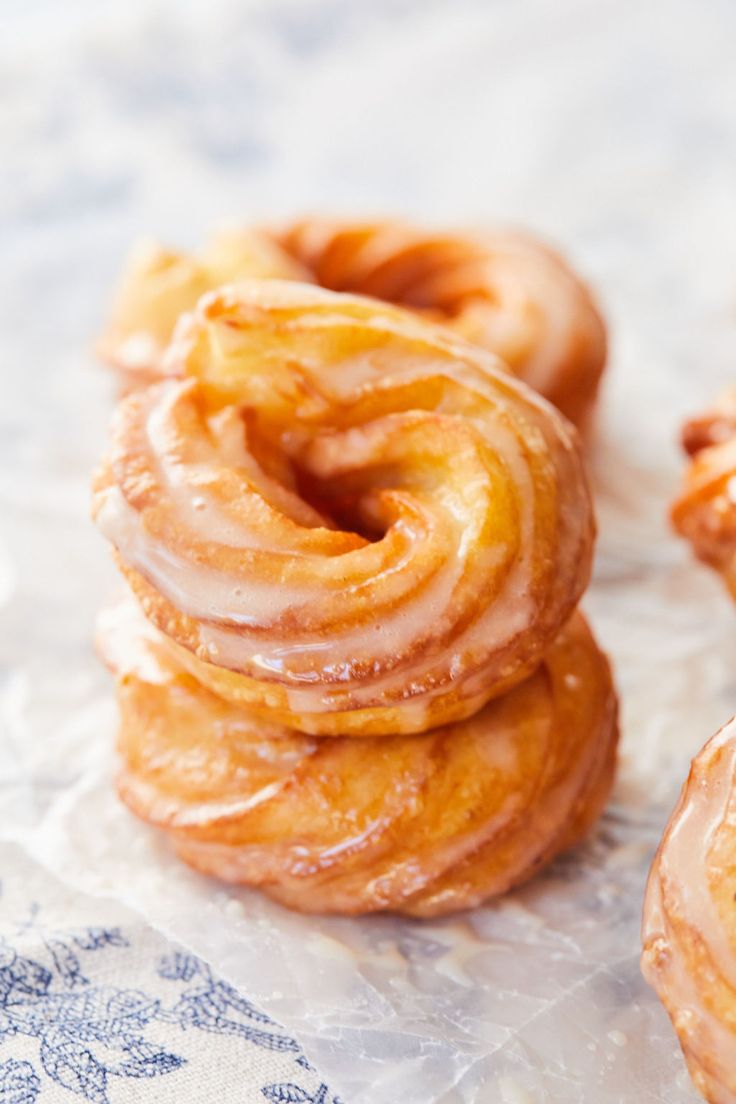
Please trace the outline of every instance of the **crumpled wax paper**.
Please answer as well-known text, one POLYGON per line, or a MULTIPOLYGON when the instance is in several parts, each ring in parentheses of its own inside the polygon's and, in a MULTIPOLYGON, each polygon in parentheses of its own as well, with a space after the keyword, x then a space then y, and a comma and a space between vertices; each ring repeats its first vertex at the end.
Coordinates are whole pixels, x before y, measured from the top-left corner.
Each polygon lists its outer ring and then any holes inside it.
POLYGON ((736 613, 719 584, 669 531, 665 514, 682 466, 675 442, 681 418, 705 405, 736 373, 736 71, 732 62, 736 9, 728 0, 501 2, 397 0, 367 6, 288 0, 109 6, 39 0, 10 12, 0 51, 3 147, 0 210, 4 248, 0 276, 0 516, 3 538, 0 562, 0 831, 74 887, 118 898, 195 951, 293 1031, 348 1104, 504 1102, 508 1104, 684 1104, 695 1100, 668 1019, 638 974, 639 918, 647 864, 693 754, 736 708, 736 613), (108 290, 129 240, 144 232, 192 245, 213 220, 316 209, 398 212, 429 220, 526 222, 562 242, 597 287, 612 330, 611 363, 590 458, 600 526, 596 574, 584 605, 613 660, 623 704, 621 765, 613 800, 592 840, 524 889, 474 913, 432 922, 306 918, 196 876, 172 859, 164 842, 121 809, 111 788, 114 717, 111 688, 90 647, 95 611, 115 585, 107 551, 87 520, 88 475, 103 440, 112 388, 89 354, 108 290))

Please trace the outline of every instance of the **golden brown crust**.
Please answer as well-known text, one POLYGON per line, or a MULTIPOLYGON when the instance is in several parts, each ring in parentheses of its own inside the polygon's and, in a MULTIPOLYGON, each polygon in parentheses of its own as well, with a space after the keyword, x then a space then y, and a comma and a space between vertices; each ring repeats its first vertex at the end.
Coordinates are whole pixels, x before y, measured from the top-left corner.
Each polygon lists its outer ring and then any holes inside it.
POLYGON ((169 372, 162 359, 180 316, 193 309, 203 294, 222 284, 246 278, 309 279, 308 273, 279 247, 272 237, 260 231, 243 229, 224 231, 213 235, 199 254, 189 254, 169 249, 151 242, 139 242, 127 260, 115 296, 106 328, 97 345, 98 356, 117 371, 123 393, 159 380, 169 372))
POLYGON ((598 815, 609 790, 617 735, 615 698, 607 664, 579 614, 562 631, 535 675, 467 721, 415 736, 390 736, 365 742, 348 739, 319 740, 270 724, 207 690, 180 663, 166 641, 137 614, 117 610, 102 633, 102 648, 116 674, 121 715, 119 792, 136 814, 165 830, 184 859, 198 869, 228 881, 255 886, 290 907, 309 912, 361 913, 388 909, 427 917, 469 907, 530 877, 559 852, 576 842, 598 815))
POLYGON ((316 734, 414 732, 464 717, 529 675, 574 609, 589 577, 593 535, 592 509, 575 432, 549 407, 498 369, 494 357, 393 306, 272 279, 205 296, 168 352, 184 378, 134 393, 120 405, 113 428, 111 449, 95 484, 97 521, 118 551, 124 572, 150 619, 182 648, 196 677, 222 696, 268 712, 280 722, 316 734))
POLYGON ((498 355, 513 373, 542 394, 578 426, 588 422, 606 360, 605 326, 587 288, 557 254, 531 235, 515 232, 436 232, 396 221, 356 222, 323 218, 306 218, 276 230, 276 241, 325 287, 383 299, 420 312, 498 355))
POLYGON ((642 970, 666 1007, 679 1038, 692 1077, 698 1089, 711 1104, 734 1104, 736 1100, 736 902, 736 722, 732 721, 708 742, 696 757, 678 803, 667 826, 650 873, 644 907, 642 970))
POLYGON ((672 506, 671 515, 674 528, 690 542, 696 555, 721 574, 731 594, 736 598, 736 390, 724 394, 712 410, 686 423, 682 433, 683 446, 692 458, 686 470, 682 489, 672 506))

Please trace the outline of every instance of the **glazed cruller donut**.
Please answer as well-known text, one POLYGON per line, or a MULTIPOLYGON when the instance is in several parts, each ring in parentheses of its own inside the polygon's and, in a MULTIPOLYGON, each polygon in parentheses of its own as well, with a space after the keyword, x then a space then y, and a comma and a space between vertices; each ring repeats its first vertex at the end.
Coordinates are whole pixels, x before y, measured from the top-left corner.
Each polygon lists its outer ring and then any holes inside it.
POLYGON ((508 370, 545 396, 579 426, 588 421, 606 359, 606 337, 603 323, 588 290, 559 256, 530 235, 511 231, 439 232, 396 221, 359 222, 309 217, 280 227, 224 231, 214 236, 196 256, 148 245, 135 250, 126 267, 108 327, 99 346, 101 355, 122 373, 125 387, 149 381, 166 371, 162 355, 180 312, 192 309, 201 294, 224 283, 266 277, 312 281, 332 290, 370 296, 409 308, 500 356, 508 370))
POLYGON ((180 330, 170 353, 183 379, 136 392, 121 404, 114 422, 110 453, 96 481, 94 511, 98 525, 118 551, 122 569, 148 616, 180 647, 182 659, 206 686, 283 724, 316 734, 414 732, 467 716, 531 672, 573 611, 589 577, 593 536, 592 510, 577 441, 562 421, 499 370, 492 356, 388 306, 289 282, 263 281, 207 295, 180 330))
POLYGON ((121 795, 135 812, 170 832, 182 857, 203 871, 263 888, 280 901, 301 909, 350 913, 389 908, 429 915, 467 906, 516 884, 582 835, 598 814, 610 787, 616 743, 616 704, 608 666, 575 608, 589 576, 593 537, 592 510, 576 434, 546 403, 501 370, 493 356, 396 307, 293 282, 264 279, 207 294, 180 324, 166 357, 173 378, 127 396, 115 414, 110 451, 95 481, 94 512, 147 619, 116 615, 102 633, 102 650, 117 676, 121 715, 121 795))
POLYGON ((672 507, 672 519, 676 530, 690 542, 697 557, 720 573, 732 596, 736 598, 736 388, 723 393, 713 409, 685 424, 682 436, 684 449, 691 457, 680 492, 672 507))
POLYGON ((695 1085, 711 1104, 735 1104, 736 1095, 736 721, 732 720, 699 752, 662 839, 650 873, 644 908, 642 965, 645 976, 658 993, 674 1024, 695 1085))

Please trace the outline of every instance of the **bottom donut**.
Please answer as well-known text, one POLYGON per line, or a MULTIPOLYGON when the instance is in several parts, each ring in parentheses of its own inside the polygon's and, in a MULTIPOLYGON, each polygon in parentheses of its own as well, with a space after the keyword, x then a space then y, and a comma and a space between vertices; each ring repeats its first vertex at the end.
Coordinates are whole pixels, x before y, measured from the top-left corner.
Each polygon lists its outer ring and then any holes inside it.
POLYGON ((473 906, 526 880, 551 859, 583 837, 602 810, 613 779, 617 739, 617 707, 609 667, 580 614, 573 616, 534 675, 469 719, 421 734, 365 738, 311 737, 255 720, 242 708, 220 699, 183 669, 166 641, 129 603, 105 614, 100 635, 101 652, 116 674, 120 712, 118 788, 122 799, 135 814, 167 832, 180 856, 193 867, 231 883, 255 886, 281 903, 304 912, 352 914, 389 910, 420 916, 439 915, 473 906))
POLYGON ((644 906, 642 970, 646 979, 655 989, 670 1015, 695 1085, 711 1104, 736 1104, 736 718, 707 743, 692 763, 690 774, 668 824, 650 872, 644 906))

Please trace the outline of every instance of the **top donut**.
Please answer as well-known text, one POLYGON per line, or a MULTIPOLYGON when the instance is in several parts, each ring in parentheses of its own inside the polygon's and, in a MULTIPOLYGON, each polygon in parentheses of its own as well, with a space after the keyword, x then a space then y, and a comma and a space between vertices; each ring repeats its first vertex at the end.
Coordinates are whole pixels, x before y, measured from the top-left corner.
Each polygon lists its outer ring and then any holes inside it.
POLYGON ((257 280, 208 293, 181 322, 162 362, 170 379, 128 395, 116 411, 109 453, 96 479, 94 511, 149 619, 164 631, 203 685, 301 731, 326 735, 369 735, 420 731, 469 715, 531 673, 569 618, 588 582, 594 533, 593 514, 576 432, 551 407, 503 371, 495 356, 400 308, 291 281, 257 280))

